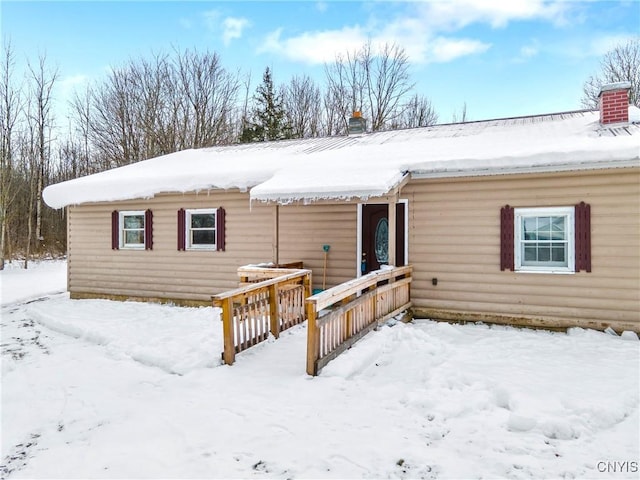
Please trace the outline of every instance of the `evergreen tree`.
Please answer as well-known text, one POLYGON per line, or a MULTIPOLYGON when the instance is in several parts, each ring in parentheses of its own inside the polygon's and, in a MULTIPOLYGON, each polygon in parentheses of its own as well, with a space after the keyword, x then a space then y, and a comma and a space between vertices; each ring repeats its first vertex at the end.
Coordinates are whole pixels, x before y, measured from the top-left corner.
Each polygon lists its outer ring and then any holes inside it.
POLYGON ((257 88, 254 97, 254 102, 253 117, 251 122, 246 122, 240 137, 240 142, 244 143, 261 141, 276 140, 290 138, 290 129, 286 124, 282 96, 275 89, 270 69, 267 67, 263 75, 263 81, 257 88))

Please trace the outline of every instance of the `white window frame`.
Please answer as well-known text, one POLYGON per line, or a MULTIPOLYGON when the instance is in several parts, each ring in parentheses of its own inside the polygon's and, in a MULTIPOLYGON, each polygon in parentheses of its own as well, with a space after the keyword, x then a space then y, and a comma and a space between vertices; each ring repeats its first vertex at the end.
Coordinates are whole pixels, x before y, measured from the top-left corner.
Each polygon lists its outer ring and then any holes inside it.
POLYGON ((146 227, 146 220, 145 211, 139 210, 132 211, 119 211, 119 235, 120 245, 119 245, 121 249, 145 249, 146 227), (125 229, 125 220, 124 222, 126 216, 141 216, 143 220, 143 225, 142 229, 125 229), (142 243, 126 243, 126 237, 125 232, 128 230, 142 230, 142 239, 143 237, 142 243))
POLYGON ((575 273, 575 207, 540 207, 536 208, 514 208, 514 225, 515 271, 523 272, 546 273, 575 273), (551 217, 565 217, 566 232, 566 237, 564 241, 567 245, 567 266, 547 265, 523 265, 523 219, 527 217, 551 217))
POLYGON ((185 250, 202 250, 213 251, 217 250, 218 238, 217 224, 218 216, 217 208, 208 208, 204 209, 185 209, 185 250), (214 214, 215 218, 214 222, 216 226, 205 230, 213 230, 215 234, 215 244, 192 244, 192 237, 191 218, 192 214, 214 214))

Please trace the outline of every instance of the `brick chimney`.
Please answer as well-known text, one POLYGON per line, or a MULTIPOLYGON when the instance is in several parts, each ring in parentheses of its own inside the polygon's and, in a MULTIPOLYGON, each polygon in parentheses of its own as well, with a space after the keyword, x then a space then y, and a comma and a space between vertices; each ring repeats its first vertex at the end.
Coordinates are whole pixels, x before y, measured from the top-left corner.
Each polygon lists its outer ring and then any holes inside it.
POLYGON ((632 84, 629 81, 612 83, 601 86, 599 96, 600 122, 602 125, 628 122, 629 118, 628 114, 629 106, 629 92, 632 84))

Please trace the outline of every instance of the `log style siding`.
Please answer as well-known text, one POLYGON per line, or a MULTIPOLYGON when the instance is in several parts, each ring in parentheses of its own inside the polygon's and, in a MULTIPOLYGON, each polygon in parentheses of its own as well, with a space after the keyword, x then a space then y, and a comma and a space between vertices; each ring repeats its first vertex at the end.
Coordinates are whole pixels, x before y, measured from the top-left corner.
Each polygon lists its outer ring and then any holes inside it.
POLYGON ((273 228, 271 207, 257 206, 250 208, 248 193, 236 191, 212 191, 195 194, 162 194, 151 199, 89 204, 69 207, 68 246, 69 290, 74 298, 92 297, 133 298, 160 300, 195 300, 209 303, 212 295, 238 287, 237 267, 245 264, 271 261, 272 255, 271 241, 273 228), (177 251, 177 211, 181 208, 212 208, 223 207, 226 213, 226 243, 224 251, 177 251), (151 209, 153 213, 153 250, 111 250, 111 211, 116 210, 142 210, 151 209))
MULTIPOLYGON (((69 208, 68 240, 69 244, 69 290, 73 298, 107 297, 121 299, 134 298, 154 300, 209 302, 211 296, 238 287, 237 267, 248 264, 273 261, 274 221, 274 206, 255 202, 250 206, 248 193, 236 191, 213 191, 196 194, 162 194, 151 199, 87 204, 69 208), (181 208, 218 208, 225 208, 226 226, 226 251, 177 251, 177 211, 181 208), (153 250, 111 250, 111 214, 113 210, 147 210, 153 211, 153 250)), ((313 270, 314 288, 322 288, 324 261, 323 245, 330 245, 327 261, 326 289, 355 277, 356 267, 357 205, 332 205, 280 206, 279 211, 280 263, 303 261, 305 268, 313 270)))
MULTIPOLYGON (((576 325, 592 328, 640 329, 640 168, 626 168, 596 171, 438 179, 412 179, 403 189, 399 198, 408 199, 408 252, 413 271, 411 298, 416 316, 459 321, 483 321, 563 328, 576 325), (591 271, 568 274, 523 273, 500 270, 500 209, 507 204, 515 208, 573 206, 583 201, 591 206, 591 271)), ((163 194, 147 200, 96 203, 69 207, 68 226, 69 262, 69 290, 74 298, 92 297, 130 298, 208 302, 211 296, 238 286, 237 267, 274 260, 276 231, 275 206, 255 202, 251 206, 248 193, 235 190, 180 194, 163 194), (177 209, 223 207, 226 213, 226 247, 224 251, 177 251, 177 209), (116 210, 147 210, 153 210, 153 250, 111 250, 111 211, 116 210)), ((286 205, 278 207, 278 263, 304 261, 304 267, 313 270, 313 288, 322 288, 324 260, 323 245, 330 245, 327 261, 326 289, 356 277, 357 259, 357 204, 322 204, 286 205)))
POLYGON ((327 256, 327 274, 325 287, 329 288, 354 278, 356 274, 357 232, 357 204, 327 205, 292 205, 280 207, 279 222, 280 263, 284 263, 302 260, 305 268, 313 270, 313 288, 322 288, 324 258, 323 245, 329 245, 330 249, 327 256))
POLYGON ((449 320, 476 320, 564 328, 575 325, 591 328, 640 329, 640 168, 601 171, 466 178, 413 180, 402 191, 402 198, 409 198, 409 261, 414 267, 412 298, 416 315, 449 320), (583 201, 591 205, 591 249, 592 271, 567 274, 523 273, 500 270, 500 208, 507 204, 513 207, 573 206, 583 201), (437 277, 437 286, 431 282, 437 277))

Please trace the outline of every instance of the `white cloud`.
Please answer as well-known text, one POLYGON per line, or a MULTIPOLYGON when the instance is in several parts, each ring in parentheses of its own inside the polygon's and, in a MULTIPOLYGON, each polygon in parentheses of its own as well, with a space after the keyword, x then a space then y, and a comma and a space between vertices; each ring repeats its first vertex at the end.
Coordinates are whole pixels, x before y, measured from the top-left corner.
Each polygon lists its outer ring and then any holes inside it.
POLYGON ((235 39, 241 38, 245 29, 251 26, 251 22, 246 18, 229 16, 223 18, 223 14, 218 10, 213 9, 203 12, 202 14, 206 28, 214 34, 220 34, 224 45, 227 46, 235 39))
POLYGON ((358 50, 370 40, 374 50, 387 43, 393 43, 403 46, 410 60, 415 63, 448 62, 463 56, 482 53, 490 48, 491 44, 472 39, 444 37, 431 37, 424 31, 417 33, 410 25, 411 21, 406 21, 402 28, 392 25, 384 31, 375 36, 368 34, 368 30, 360 26, 346 27, 340 30, 331 30, 316 32, 306 32, 296 37, 282 38, 282 29, 275 30, 268 35, 257 53, 263 53, 267 52, 281 55, 293 61, 297 61, 309 64, 319 64, 334 61, 337 55, 358 50))
POLYGON ((210 10, 202 13, 204 20, 206 26, 209 30, 214 32, 218 30, 220 17, 221 17, 221 13, 217 10, 210 10))
POLYGON ((228 46, 233 39, 241 38, 243 31, 246 27, 250 26, 250 22, 245 18, 226 17, 222 23, 224 31, 223 32, 223 41, 225 46, 228 46))
POLYGON ((537 55, 539 51, 537 47, 533 46, 522 46, 520 50, 520 56, 524 58, 530 58, 537 55))
POLYGON ((442 1, 421 3, 422 19, 427 22, 428 27, 440 30, 456 30, 474 23, 481 23, 488 24, 495 28, 503 27, 512 21, 539 19, 550 21, 557 24, 565 24, 565 14, 570 7, 569 2, 541 0, 455 0, 446 2, 442 1))
POLYGON ((179 21, 180 26, 185 29, 191 29, 192 25, 192 24, 190 20, 186 18, 180 18, 179 21))
POLYGON ((517 63, 523 63, 532 58, 538 55, 540 51, 539 43, 535 38, 532 42, 527 45, 524 45, 520 47, 518 54, 515 58, 512 59, 512 62, 517 63))
POLYGON ((639 35, 627 34, 617 34, 609 35, 605 34, 591 39, 589 46, 588 54, 598 56, 602 56, 617 46, 623 44, 625 44, 629 41, 635 38, 637 39, 639 35))
POLYGON ((477 40, 437 37, 428 45, 427 52, 427 61, 436 62, 448 62, 460 57, 472 54, 482 53, 488 50, 491 45, 477 40))
POLYGON ((333 61, 337 54, 357 50, 367 41, 367 34, 361 27, 346 27, 340 30, 332 30, 316 32, 306 32, 299 36, 282 39, 282 29, 278 29, 270 33, 259 48, 257 53, 273 53, 280 54, 291 60, 312 64, 319 64, 333 61))
POLYGON ((618 45, 626 43, 635 38, 639 38, 637 34, 629 34, 621 33, 617 34, 595 33, 586 38, 579 38, 560 44, 554 46, 553 49, 555 53, 574 59, 581 60, 590 57, 601 57, 618 45))
POLYGON ((328 8, 328 6, 327 2, 323 1, 317 1, 315 5, 317 11, 321 12, 322 13, 326 12, 328 8))
MULTIPOLYGON (((348 25, 334 30, 310 31, 287 38, 283 29, 274 30, 267 36, 257 53, 275 53, 294 61, 315 64, 331 61, 339 54, 357 49, 370 39, 374 45, 393 43, 403 46, 410 60, 415 63, 448 62, 464 56, 484 53, 491 47, 490 43, 475 38, 460 38, 455 33, 472 24, 487 24, 494 28, 501 28, 514 21, 543 20, 558 24, 565 22, 565 16, 571 7, 570 3, 562 1, 536 0, 450 0, 452 1, 397 2, 405 10, 394 18, 385 18, 384 22, 375 21, 375 3, 371 4, 371 19, 366 25, 348 25)), ((527 46, 520 52, 521 58, 529 58, 537 53, 537 46, 527 46)))
POLYGON ((61 93, 64 97, 69 97, 76 88, 85 84, 89 81, 89 76, 82 74, 77 75, 64 77, 64 78, 60 80, 58 85, 61 93))

